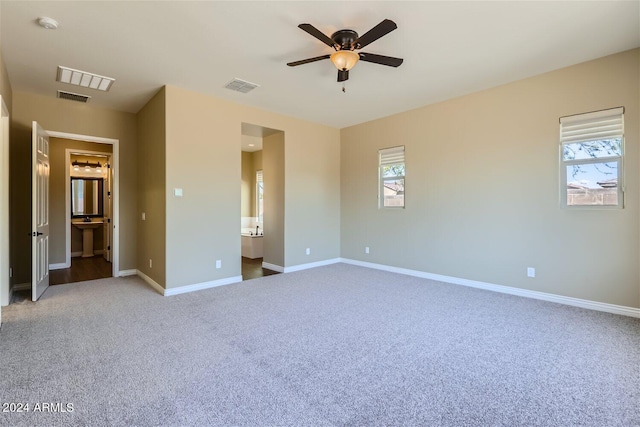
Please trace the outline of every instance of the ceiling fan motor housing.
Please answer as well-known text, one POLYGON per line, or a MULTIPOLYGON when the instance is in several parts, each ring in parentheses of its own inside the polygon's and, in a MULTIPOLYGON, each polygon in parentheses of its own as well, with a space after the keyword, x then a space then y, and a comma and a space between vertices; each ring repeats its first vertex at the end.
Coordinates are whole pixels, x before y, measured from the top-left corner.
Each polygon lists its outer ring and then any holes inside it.
POLYGON ((331 38, 336 44, 340 46, 340 50, 351 50, 359 47, 355 46, 355 41, 359 38, 358 33, 352 30, 344 29, 345 30, 340 30, 332 34, 331 38))

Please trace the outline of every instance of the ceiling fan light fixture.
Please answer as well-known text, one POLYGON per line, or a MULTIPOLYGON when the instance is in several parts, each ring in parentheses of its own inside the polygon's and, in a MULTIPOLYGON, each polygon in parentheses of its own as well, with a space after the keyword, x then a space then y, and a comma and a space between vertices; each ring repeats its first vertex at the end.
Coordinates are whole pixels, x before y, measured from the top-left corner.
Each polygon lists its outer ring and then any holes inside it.
POLYGON ((332 62, 338 70, 343 71, 347 71, 354 67, 360 58, 358 53, 350 50, 340 50, 331 54, 330 58, 332 62))

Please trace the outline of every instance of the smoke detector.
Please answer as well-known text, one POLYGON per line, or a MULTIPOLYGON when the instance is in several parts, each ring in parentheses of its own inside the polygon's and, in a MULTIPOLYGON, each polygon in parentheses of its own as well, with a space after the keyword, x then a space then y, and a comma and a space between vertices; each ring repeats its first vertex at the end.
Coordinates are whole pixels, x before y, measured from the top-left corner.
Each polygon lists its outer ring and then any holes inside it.
POLYGON ((57 21, 49 17, 39 17, 37 21, 40 26, 46 29, 57 29, 59 25, 57 21))

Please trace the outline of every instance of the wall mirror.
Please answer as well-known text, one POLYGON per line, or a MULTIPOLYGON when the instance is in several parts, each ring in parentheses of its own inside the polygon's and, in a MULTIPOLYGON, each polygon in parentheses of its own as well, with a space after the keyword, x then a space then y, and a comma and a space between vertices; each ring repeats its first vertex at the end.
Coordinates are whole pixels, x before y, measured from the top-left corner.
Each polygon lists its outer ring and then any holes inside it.
POLYGON ((71 206, 72 218, 83 217, 99 217, 103 216, 103 178, 79 178, 71 177, 71 206))

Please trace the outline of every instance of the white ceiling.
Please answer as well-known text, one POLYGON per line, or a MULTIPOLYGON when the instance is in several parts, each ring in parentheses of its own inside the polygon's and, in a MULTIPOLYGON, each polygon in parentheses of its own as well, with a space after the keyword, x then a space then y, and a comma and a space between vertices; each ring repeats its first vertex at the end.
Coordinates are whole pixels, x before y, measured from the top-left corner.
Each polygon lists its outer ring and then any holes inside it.
POLYGON ((57 89, 88 94, 92 105, 136 113, 161 86, 168 84, 339 128, 378 118, 640 46, 640 1, 505 1, 321 2, 315 1, 285 2, 85 1, 1 1, 0 6, 2 51, 13 89, 55 96, 57 89), (387 17, 396 22, 398 29, 362 49, 367 52, 404 58, 404 63, 398 69, 360 61, 351 72, 344 94, 336 80, 336 70, 329 60, 288 68, 285 63, 332 52, 330 48, 296 27, 301 23, 310 23, 328 35, 345 27, 362 34, 387 17), (58 64, 115 78, 114 86, 106 93, 55 82, 58 64), (245 95, 222 88, 234 77, 257 83, 260 87, 245 95), (59 30, 45 30, 36 24, 37 17, 48 16, 60 21, 59 30))

